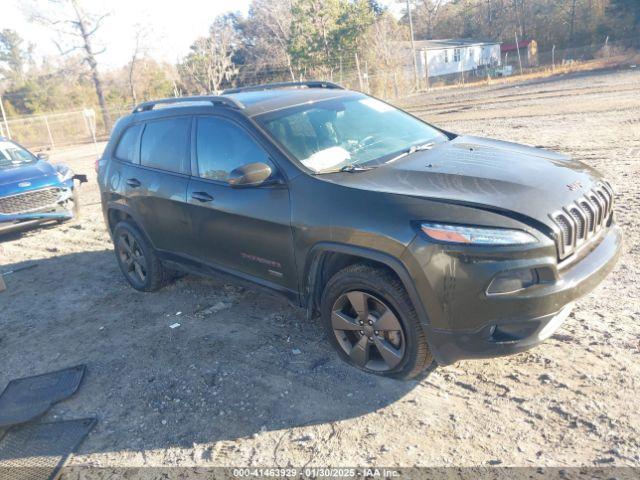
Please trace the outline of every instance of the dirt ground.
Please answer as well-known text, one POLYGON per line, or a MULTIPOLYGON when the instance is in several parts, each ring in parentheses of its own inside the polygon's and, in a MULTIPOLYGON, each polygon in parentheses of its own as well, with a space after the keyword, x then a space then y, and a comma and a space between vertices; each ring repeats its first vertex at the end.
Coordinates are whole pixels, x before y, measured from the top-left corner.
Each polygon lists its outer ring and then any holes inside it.
POLYGON ((74 397, 53 407, 45 419, 69 419, 95 415, 100 421, 70 465, 119 466, 410 466, 640 466, 640 356, 640 215, 640 69, 572 75, 523 84, 445 91, 412 97, 398 102, 416 114, 447 129, 527 143, 565 152, 603 171, 617 190, 616 217, 626 236, 623 256, 615 272, 595 292, 584 298, 562 328, 548 341, 527 353, 491 360, 468 361, 435 370, 418 381, 398 382, 364 374, 342 363, 328 346, 318 321, 307 321, 304 314, 277 295, 223 276, 210 279, 188 276, 156 294, 138 293, 127 285, 119 272, 101 214, 93 164, 96 154, 92 145, 53 151, 52 160, 68 162, 78 173, 89 174, 90 183, 82 187, 82 216, 77 222, 0 238, 0 272, 35 263, 36 267, 6 277, 8 290, 0 295, 0 389, 11 379, 83 363, 89 367, 83 385, 74 397))

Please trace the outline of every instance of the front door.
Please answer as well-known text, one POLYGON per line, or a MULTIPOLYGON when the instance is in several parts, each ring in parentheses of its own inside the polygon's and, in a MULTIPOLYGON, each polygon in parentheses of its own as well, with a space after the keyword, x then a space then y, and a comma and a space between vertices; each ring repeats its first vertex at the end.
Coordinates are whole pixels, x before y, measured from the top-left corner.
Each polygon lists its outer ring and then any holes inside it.
POLYGON ((271 165, 275 175, 279 175, 264 146, 241 125, 229 119, 216 116, 203 116, 196 119, 195 129, 194 162, 195 168, 188 188, 187 199, 190 209, 194 235, 192 255, 202 259, 210 264, 292 292, 297 290, 296 272, 294 262, 292 230, 291 231, 289 191, 285 184, 240 188, 233 188, 227 182, 230 172, 236 168, 249 163, 262 162, 271 165))

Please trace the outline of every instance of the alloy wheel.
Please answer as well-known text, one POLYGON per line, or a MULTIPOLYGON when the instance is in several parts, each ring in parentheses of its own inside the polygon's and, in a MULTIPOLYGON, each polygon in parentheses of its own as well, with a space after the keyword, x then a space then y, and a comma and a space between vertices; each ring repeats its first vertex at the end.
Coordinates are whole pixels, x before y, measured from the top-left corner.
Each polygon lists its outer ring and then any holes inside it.
POLYGON ((363 368, 383 372, 392 370, 398 366, 404 357, 406 346, 404 330, 400 321, 392 309, 382 300, 371 294, 361 291, 351 291, 341 295, 334 303, 331 314, 331 324, 338 343, 355 364, 363 368))
POLYGON ((124 232, 119 235, 118 250, 119 256, 125 271, 126 275, 136 282, 144 283, 147 277, 146 262, 144 255, 136 239, 128 232, 124 232))

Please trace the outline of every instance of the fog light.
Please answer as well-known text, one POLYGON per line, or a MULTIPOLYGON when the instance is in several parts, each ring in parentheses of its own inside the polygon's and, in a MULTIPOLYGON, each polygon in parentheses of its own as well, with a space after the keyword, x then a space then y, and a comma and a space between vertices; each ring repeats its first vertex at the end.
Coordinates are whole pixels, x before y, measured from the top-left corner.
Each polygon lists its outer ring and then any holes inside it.
POLYGON ((511 270, 503 272, 495 276, 487 289, 487 294, 492 295, 510 293, 524 289, 538 283, 538 276, 535 269, 524 268, 524 269, 511 270))

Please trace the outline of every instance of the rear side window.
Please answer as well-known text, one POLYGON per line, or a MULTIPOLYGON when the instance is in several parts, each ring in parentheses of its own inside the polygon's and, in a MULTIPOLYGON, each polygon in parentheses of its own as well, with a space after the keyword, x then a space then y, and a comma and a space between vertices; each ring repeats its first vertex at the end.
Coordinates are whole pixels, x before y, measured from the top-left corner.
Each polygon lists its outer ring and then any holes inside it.
POLYGON ((115 152, 115 157, 123 161, 134 162, 136 157, 135 152, 139 135, 142 125, 134 125, 126 129, 126 130, 121 137, 115 152))
POLYGON ((257 162, 265 163, 273 167, 272 163, 269 159, 267 154, 242 128, 229 121, 220 118, 208 117, 198 118, 197 129, 196 151, 198 166, 198 175, 203 178, 226 182, 231 171, 246 164, 257 162))
POLYGON ((191 117, 182 117, 162 120, 151 122, 147 124, 142 136, 140 157, 142 165, 148 166, 172 172, 185 172, 185 168, 189 145, 189 140, 191 117))

